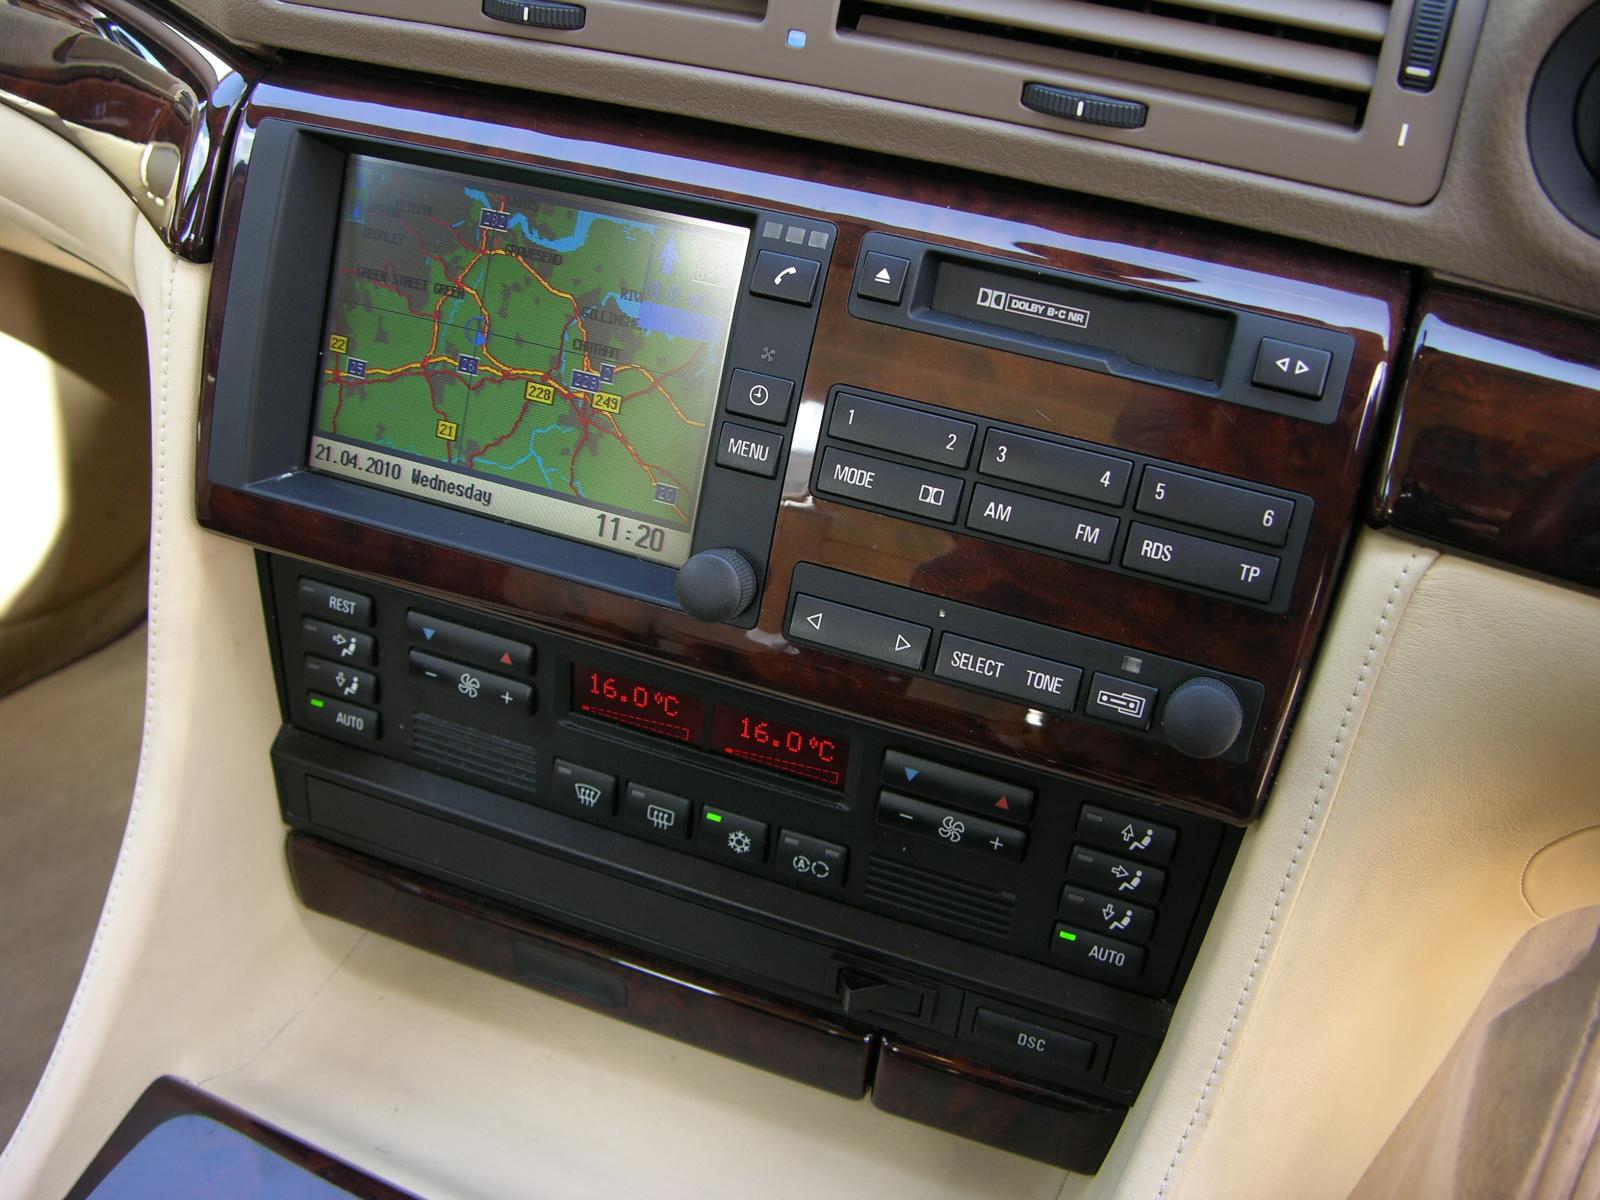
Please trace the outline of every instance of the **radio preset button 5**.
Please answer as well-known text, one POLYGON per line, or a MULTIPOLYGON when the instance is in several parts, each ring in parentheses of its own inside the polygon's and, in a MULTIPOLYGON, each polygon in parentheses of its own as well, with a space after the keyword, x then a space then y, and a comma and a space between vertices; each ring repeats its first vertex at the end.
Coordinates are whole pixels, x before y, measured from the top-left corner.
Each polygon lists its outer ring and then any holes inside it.
POLYGON ((820 266, 817 261, 763 249, 758 253, 750 288, 752 293, 803 305, 809 305, 813 302, 820 266))
POLYGON ((1082 672, 1079 668, 947 632, 941 641, 935 675, 941 678, 1005 696, 1033 705, 1065 712, 1074 710, 1082 672))
POLYGON ((833 438, 891 451, 963 470, 968 464, 976 432, 974 424, 842 391, 835 399, 827 433, 833 438))
POLYGON ((960 479, 829 447, 825 452, 817 482, 819 492, 848 498, 949 524, 955 522, 963 484, 960 479))
POLYGON ((1097 673, 1092 677, 1084 708, 1086 714, 1104 720, 1142 730, 1149 730, 1159 693, 1158 689, 1118 677, 1097 673))
POLYGON ((1264 603, 1270 601, 1280 561, 1277 557, 1245 550, 1186 534, 1135 523, 1131 527, 1122 565, 1133 570, 1264 603))
POLYGON ((1000 535, 1016 541, 1099 562, 1109 562, 1119 524, 1117 518, 1035 497, 978 484, 966 523, 968 528, 1000 535))
POLYGON ((1284 546, 1295 507, 1293 501, 1222 483, 1150 466, 1145 470, 1135 506, 1140 512, 1275 546, 1284 546))
POLYGON ((813 643, 911 670, 919 670, 923 667, 932 630, 926 626, 802 594, 796 597, 788 632, 791 639, 813 643))
POLYGON ((1007 862, 1018 862, 1023 858, 1028 835, 1020 829, 931 804, 890 791, 880 791, 877 818, 880 825, 915 836, 934 840, 952 848, 1007 862))
POLYGON ((735 369, 732 373, 728 389, 725 408, 729 413, 779 424, 787 422, 794 385, 792 380, 743 369, 735 369))
POLYGON ((979 469, 982 473, 1072 496, 1115 506, 1123 504, 1134 467, 1130 461, 991 428, 986 439, 979 469))
POLYGON ((776 477, 783 448, 783 438, 781 434, 726 422, 721 426, 716 457, 717 465, 768 478, 776 477))

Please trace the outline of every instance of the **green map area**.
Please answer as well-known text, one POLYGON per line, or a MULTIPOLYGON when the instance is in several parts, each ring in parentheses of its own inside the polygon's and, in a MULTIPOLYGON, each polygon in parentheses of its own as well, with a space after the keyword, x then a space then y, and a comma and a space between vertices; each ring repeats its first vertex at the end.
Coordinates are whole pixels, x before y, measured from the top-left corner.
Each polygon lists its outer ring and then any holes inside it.
POLYGON ((691 528, 748 234, 740 229, 421 167, 356 157, 349 170, 321 363, 316 433, 680 530, 691 528))

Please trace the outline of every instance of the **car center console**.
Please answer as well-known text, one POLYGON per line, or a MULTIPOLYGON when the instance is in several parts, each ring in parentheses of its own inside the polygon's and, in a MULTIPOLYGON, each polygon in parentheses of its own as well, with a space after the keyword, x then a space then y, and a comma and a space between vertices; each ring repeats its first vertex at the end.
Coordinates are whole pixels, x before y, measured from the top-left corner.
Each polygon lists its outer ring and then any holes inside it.
MULTIPOLYGON (((398 877, 393 904, 437 903, 520 933, 505 972, 695 1041, 693 1029, 644 1013, 611 971, 623 956, 644 956, 658 988, 675 971, 732 991, 763 1039, 813 1023, 864 1056, 830 1087, 1079 1170, 1094 1170, 1153 1062, 1241 835, 1266 798, 1351 531, 1408 292, 1402 273, 1324 252, 1005 184, 613 110, 441 92, 378 76, 336 78, 293 66, 268 76, 246 110, 227 187, 210 323, 197 500, 202 524, 255 543, 284 726, 271 752, 283 813, 298 840, 297 875, 306 902, 484 966, 481 936, 421 935, 315 882, 339 864, 375 862, 398 877), (1055 1121, 1047 1137, 1014 1135, 1038 1111, 1055 1121)), ((782 1071, 768 1054, 702 1041, 782 1071)))

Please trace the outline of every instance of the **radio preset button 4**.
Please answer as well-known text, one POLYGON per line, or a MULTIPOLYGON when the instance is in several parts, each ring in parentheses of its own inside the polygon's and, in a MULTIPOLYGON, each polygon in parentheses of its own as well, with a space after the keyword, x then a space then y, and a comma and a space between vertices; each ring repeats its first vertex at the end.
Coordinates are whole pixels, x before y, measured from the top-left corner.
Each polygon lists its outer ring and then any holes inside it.
POLYGON ((1114 506, 1121 506, 1126 496, 1134 465, 1127 460, 991 428, 986 439, 979 469, 982 473, 1068 495, 1114 506))
POLYGON ((840 392, 835 399, 827 433, 833 438, 891 451, 958 469, 964 469, 968 463, 977 428, 970 423, 847 392, 840 392))

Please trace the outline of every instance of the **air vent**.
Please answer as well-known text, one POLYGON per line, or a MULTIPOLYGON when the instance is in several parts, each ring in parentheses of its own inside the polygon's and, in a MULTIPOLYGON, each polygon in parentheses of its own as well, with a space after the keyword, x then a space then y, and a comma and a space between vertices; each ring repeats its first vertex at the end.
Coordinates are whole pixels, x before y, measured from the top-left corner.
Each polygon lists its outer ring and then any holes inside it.
POLYGON ((1015 904, 1015 895, 875 855, 869 860, 865 892, 868 898, 879 905, 913 915, 923 923, 1001 938, 1008 936, 1011 930, 1015 904))
POLYGON ((1368 0, 1022 0, 981 4, 926 0, 894 4, 847 1, 841 9, 839 32, 1009 61, 1020 65, 1086 73, 1104 80, 1166 89, 1359 128, 1378 74, 1377 64, 1390 19, 1390 4, 1368 0))
POLYGON ((411 730, 411 748, 418 758, 441 766, 454 773, 465 774, 493 784, 521 791, 533 790, 537 776, 537 754, 533 749, 523 744, 425 713, 415 713, 411 730))

